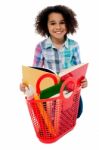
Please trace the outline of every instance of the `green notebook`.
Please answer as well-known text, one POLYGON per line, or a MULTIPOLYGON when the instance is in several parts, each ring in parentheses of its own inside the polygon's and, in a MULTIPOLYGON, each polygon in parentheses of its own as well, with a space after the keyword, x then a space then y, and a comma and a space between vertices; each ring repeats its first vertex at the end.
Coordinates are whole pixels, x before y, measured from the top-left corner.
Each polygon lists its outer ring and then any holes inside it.
POLYGON ((55 85, 41 91, 40 95, 40 99, 45 99, 53 96, 59 93, 60 92, 60 88, 61 88, 63 82, 58 82, 60 83, 56 84, 55 85))

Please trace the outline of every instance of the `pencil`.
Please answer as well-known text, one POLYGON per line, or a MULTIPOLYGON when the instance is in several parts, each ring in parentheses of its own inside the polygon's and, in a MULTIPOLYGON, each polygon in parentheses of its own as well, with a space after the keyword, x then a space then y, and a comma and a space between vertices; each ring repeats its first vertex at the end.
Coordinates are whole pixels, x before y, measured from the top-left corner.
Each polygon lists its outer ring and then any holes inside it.
MULTIPOLYGON (((56 133, 54 128, 49 117, 44 109, 43 104, 42 106, 41 102, 37 102, 37 105, 43 118, 46 125, 48 129, 48 130, 52 135, 56 136, 56 133)), ((39 96, 37 95, 35 95, 34 98, 34 100, 39 100, 39 96)))

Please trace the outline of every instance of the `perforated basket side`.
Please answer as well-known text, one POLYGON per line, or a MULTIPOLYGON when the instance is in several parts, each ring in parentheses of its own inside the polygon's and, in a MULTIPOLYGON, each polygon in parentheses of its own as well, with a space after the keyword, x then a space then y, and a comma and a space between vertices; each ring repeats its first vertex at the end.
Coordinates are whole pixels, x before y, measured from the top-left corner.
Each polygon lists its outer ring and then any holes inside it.
POLYGON ((73 101, 72 102, 71 107, 64 109, 63 110, 64 101, 60 98, 59 97, 52 99, 54 100, 38 101, 27 101, 27 103, 29 111, 32 121, 36 134, 40 141, 42 141, 44 143, 51 143, 56 141, 71 130, 72 130, 76 123, 77 116, 78 112, 79 101, 80 95, 80 90, 76 91, 73 97, 73 101), (51 127, 49 131, 48 125, 51 125, 48 123, 47 125, 45 121, 46 120, 46 116, 44 116, 44 112, 43 113, 43 117, 38 107, 38 103, 40 103, 44 108, 45 113, 46 112, 52 126, 51 127))

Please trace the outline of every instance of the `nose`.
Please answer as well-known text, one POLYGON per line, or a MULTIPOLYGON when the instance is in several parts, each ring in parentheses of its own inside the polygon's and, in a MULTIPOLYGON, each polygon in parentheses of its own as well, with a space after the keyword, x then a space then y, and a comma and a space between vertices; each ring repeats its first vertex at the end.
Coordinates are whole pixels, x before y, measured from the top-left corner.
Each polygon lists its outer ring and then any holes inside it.
POLYGON ((60 29, 61 25, 60 27, 60 24, 56 24, 56 29, 60 29))

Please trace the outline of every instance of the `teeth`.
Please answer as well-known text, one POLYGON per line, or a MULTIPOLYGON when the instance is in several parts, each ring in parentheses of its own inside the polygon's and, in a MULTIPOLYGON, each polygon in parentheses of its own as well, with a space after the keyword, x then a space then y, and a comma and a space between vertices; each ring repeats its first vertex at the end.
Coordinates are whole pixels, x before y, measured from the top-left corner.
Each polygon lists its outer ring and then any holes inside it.
POLYGON ((58 33, 62 33, 60 32, 55 32, 58 33))

